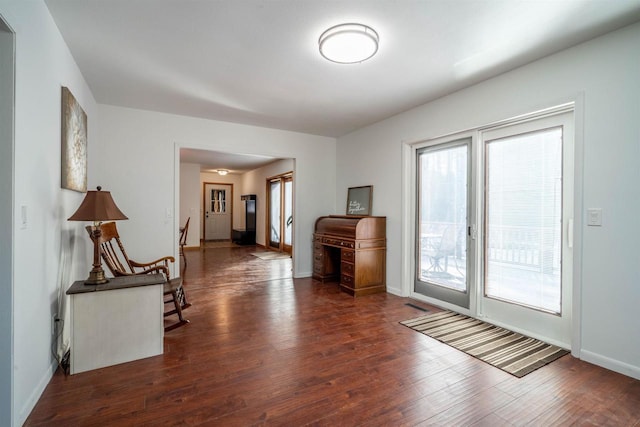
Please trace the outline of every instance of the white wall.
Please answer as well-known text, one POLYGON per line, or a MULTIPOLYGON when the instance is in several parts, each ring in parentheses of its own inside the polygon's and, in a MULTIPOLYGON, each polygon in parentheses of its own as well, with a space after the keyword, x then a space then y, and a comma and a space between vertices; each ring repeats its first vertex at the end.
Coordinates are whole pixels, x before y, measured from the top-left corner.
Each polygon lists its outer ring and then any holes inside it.
MULTIPOLYGON (((243 194, 256 194, 256 243, 267 247, 265 228, 267 215, 266 207, 267 203, 266 186, 266 179, 275 176, 294 171, 295 163, 293 159, 282 159, 265 166, 243 174, 243 194)), ((294 172, 293 189, 294 187, 294 208, 296 204, 296 191, 305 191, 297 188, 296 181, 296 177, 294 172)), ((302 236, 303 240, 301 241, 303 245, 308 243, 310 239, 305 240, 305 236, 302 236)), ((296 215, 296 211, 294 209, 294 219, 296 215)), ((298 261, 294 258, 294 264, 298 261)))
POLYGON ((580 227, 576 231, 576 242, 581 243, 582 261, 577 270, 576 285, 578 303, 576 341, 582 343, 577 353, 585 360, 640 378, 640 337, 636 315, 640 294, 640 258, 639 254, 640 230, 636 223, 640 205, 640 119, 640 47, 640 24, 635 24, 437 100, 338 139, 337 158, 337 205, 344 200, 349 186, 374 184, 373 214, 387 216, 388 255, 387 260, 387 285, 392 292, 407 295, 409 283, 399 283, 402 272, 402 197, 403 182, 402 151, 404 142, 414 142, 484 125, 565 102, 585 99, 580 112, 584 127, 577 129, 577 142, 580 147, 576 163, 583 180, 577 183, 579 194, 575 212, 582 212, 576 224, 582 223, 587 207, 603 208, 603 227, 580 227))
POLYGON ((279 158, 296 158, 296 215, 294 256, 301 261, 294 267, 294 276, 311 276, 311 237, 316 217, 335 211, 335 162, 336 154, 335 139, 285 131, 102 105, 98 107, 100 115, 99 141, 96 154, 101 160, 92 164, 94 174, 93 185, 99 183, 112 192, 116 202, 130 220, 118 223, 130 255, 145 259, 172 253, 177 257, 177 242, 175 238, 179 224, 173 212, 179 209, 179 189, 176 185, 179 177, 179 147, 218 151, 230 153, 263 155, 279 158), (173 217, 167 219, 167 209, 173 217))
POLYGON ((201 223, 200 218, 201 194, 199 191, 200 187, 200 164, 180 163, 180 196, 179 223, 182 228, 186 222, 188 217, 190 220, 186 244, 187 247, 200 247, 200 227, 201 223))
MULTIPOLYGON (((51 354, 52 338, 51 329, 52 317, 58 310, 57 298, 60 287, 67 288, 73 280, 87 277, 90 264, 90 253, 83 223, 73 223, 66 220, 80 204, 84 194, 60 189, 61 145, 60 136, 61 86, 68 86, 88 116, 89 165, 92 164, 93 149, 97 143, 95 132, 98 126, 96 104, 44 3, 38 0, 18 1, 0 0, 0 13, 16 33, 16 47, 15 169, 13 217, 14 245, 13 249, 14 335, 14 425, 21 425, 27 417, 52 375, 56 362, 51 354), (20 228, 19 223, 21 205, 27 206, 28 219, 27 228, 20 228)), ((89 167, 89 179, 94 173, 89 167)))

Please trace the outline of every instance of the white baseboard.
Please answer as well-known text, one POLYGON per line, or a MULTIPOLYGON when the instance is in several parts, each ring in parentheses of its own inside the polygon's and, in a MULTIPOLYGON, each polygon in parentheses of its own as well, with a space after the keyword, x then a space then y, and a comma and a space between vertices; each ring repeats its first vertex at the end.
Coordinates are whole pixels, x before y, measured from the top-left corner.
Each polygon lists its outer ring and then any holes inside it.
POLYGON ((631 365, 599 354, 584 350, 580 351, 580 359, 582 360, 622 374, 640 380, 640 367, 631 365))
POLYGON ((293 275, 293 278, 297 279, 304 278, 312 277, 312 275, 311 271, 305 271, 303 272, 294 273, 293 275))
POLYGON ((395 287, 391 287, 387 285, 386 290, 386 292, 397 296, 403 297, 402 290, 401 288, 395 287))
POLYGON ((26 401, 18 411, 17 416, 14 420, 14 426, 22 426, 34 408, 58 367, 58 363, 54 360, 49 368, 45 372, 37 386, 26 401))

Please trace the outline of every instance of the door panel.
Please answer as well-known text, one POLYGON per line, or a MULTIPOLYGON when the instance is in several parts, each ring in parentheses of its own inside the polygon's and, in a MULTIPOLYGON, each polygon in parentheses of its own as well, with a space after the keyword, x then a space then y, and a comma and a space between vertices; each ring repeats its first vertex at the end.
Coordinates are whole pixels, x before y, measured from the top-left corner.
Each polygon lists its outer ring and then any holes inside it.
POLYGON ((506 325, 565 347, 570 347, 571 335, 572 250, 568 237, 573 214, 573 113, 565 113, 483 132, 484 158, 483 285, 481 314, 490 321, 506 325))
POLYGON ((418 212, 416 243, 416 278, 414 286, 415 292, 469 309, 469 291, 467 270, 468 250, 467 220, 469 211, 469 196, 470 138, 451 142, 445 142, 425 147, 417 152, 418 192, 417 202, 418 212))
POLYGON ((293 229, 294 216, 293 213, 293 179, 292 172, 267 179, 268 207, 268 211, 267 226, 269 242, 269 247, 282 252, 292 253, 293 229))
POLYGON ((283 234, 284 238, 283 243, 283 249, 285 252, 292 253, 293 215, 293 181, 291 176, 284 178, 284 189, 283 210, 284 208, 283 225, 284 230, 283 234))
POLYGON ((207 183, 205 186, 205 216, 205 229, 204 236, 205 240, 229 240, 231 237, 231 220, 232 186, 223 184, 213 184, 207 183))
POLYGON ((269 198, 270 196, 269 205, 269 246, 276 249, 280 250, 281 234, 281 184, 279 178, 278 180, 274 180, 269 183, 269 198))

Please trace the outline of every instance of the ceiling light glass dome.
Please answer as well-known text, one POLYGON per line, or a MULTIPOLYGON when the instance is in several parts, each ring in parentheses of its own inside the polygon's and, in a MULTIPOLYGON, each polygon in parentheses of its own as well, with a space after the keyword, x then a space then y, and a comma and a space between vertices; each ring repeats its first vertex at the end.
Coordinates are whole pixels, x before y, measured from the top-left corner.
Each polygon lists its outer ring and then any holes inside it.
POLYGON ((374 56, 378 49, 379 37, 376 31, 370 27, 362 24, 352 23, 335 25, 322 33, 318 42, 321 55, 332 62, 347 64, 362 62, 374 56))

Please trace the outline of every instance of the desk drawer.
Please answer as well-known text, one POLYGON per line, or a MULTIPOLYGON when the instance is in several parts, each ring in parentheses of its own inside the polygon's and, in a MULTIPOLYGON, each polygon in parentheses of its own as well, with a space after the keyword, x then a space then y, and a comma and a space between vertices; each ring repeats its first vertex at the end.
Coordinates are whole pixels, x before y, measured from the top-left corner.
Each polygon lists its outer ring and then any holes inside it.
POLYGON ((342 261, 341 266, 341 270, 342 274, 346 274, 350 276, 354 275, 355 268, 354 264, 347 262, 342 261))
POLYGON ((355 251, 346 249, 342 249, 341 252, 341 257, 343 261, 345 261, 353 263, 355 259, 355 251))
POLYGON ((352 288, 354 285, 354 278, 350 276, 345 274, 341 274, 341 280, 340 282, 341 284, 352 288))
POLYGON ((329 245, 343 247, 345 247, 353 249, 355 246, 354 241, 344 240, 325 237, 323 239, 323 243, 329 245))

